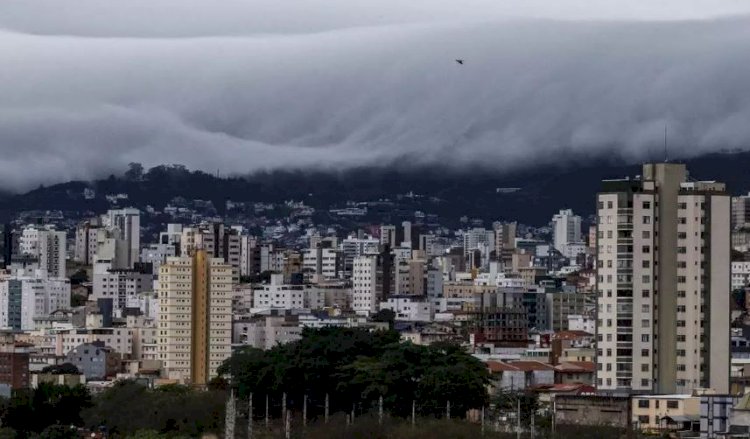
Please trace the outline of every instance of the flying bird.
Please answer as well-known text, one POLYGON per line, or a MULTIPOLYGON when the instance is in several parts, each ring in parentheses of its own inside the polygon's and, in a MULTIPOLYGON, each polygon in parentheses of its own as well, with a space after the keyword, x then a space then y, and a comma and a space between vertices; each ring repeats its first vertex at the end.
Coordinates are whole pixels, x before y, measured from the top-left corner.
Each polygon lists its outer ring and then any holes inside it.
POLYGON ((462 65, 464 64, 464 60, 462 59, 458 59, 454 60, 459 64, 462 65))

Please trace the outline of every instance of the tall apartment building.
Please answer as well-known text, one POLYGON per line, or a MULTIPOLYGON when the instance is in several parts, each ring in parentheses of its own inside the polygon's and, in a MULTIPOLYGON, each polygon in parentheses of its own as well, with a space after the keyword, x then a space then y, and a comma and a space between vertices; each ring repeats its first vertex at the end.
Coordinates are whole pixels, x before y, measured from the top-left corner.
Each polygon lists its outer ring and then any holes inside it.
POLYGON ((71 297, 70 281, 65 278, 50 278, 45 270, 37 270, 33 272, 27 272, 18 269, 13 275, 0 279, 0 327, 26 331, 35 330, 35 318, 48 317, 50 313, 60 309, 70 309, 71 297))
POLYGON ((232 267, 219 258, 212 258, 206 250, 198 249, 190 256, 169 258, 160 268, 158 293, 160 306, 158 328, 159 332, 158 347, 159 358, 163 363, 165 375, 169 378, 199 386, 206 385, 223 361, 231 355, 231 327, 232 267))
POLYGON ((108 211, 106 220, 106 224, 113 233, 115 238, 122 243, 118 248, 118 258, 122 263, 123 267, 116 267, 121 268, 125 267, 130 268, 139 260, 140 250, 140 210, 133 208, 122 208, 108 211))
POLYGON ((489 231, 483 228, 472 228, 465 231, 463 235, 463 249, 464 255, 467 255, 475 250, 479 249, 484 246, 492 245, 492 249, 494 250, 495 244, 495 237, 493 231, 489 231))
POLYGON ((261 258, 260 245, 256 237, 247 235, 240 235, 240 276, 251 276, 260 273, 261 258))
POLYGON ((411 259, 409 260, 398 260, 394 267, 393 273, 394 281, 393 285, 394 289, 393 293, 397 295, 422 296, 426 295, 426 261, 421 259, 411 259))
POLYGON ((495 222, 497 223, 493 223, 494 237, 494 249, 498 259, 499 259, 504 250, 511 250, 515 248, 515 240, 517 232, 517 226, 516 222, 506 223, 495 222))
POLYGON ((381 225, 380 230, 380 245, 389 245, 391 249, 400 245, 399 240, 397 227, 394 225, 381 225))
POLYGON ((140 259, 141 263, 151 264, 153 268, 153 274, 157 276, 161 265, 166 262, 167 258, 177 256, 177 249, 180 244, 164 244, 160 243, 156 244, 151 244, 144 246, 141 250, 140 259))
POLYGON ((38 268, 46 270, 50 277, 65 277, 66 273, 66 233, 63 231, 57 231, 49 227, 28 226, 23 229, 19 241, 19 247, 22 254, 32 257, 38 261, 38 268))
POLYGON ((30 353, 29 352, 31 345, 20 342, 15 342, 12 334, 3 334, 0 343, 0 385, 5 385, 9 387, 13 390, 22 389, 28 389, 30 381, 29 362, 30 353))
POLYGON ((734 197, 731 198, 731 225, 733 230, 735 230, 750 227, 750 194, 734 197))
POLYGON ((354 237, 350 237, 343 240, 341 247, 343 255, 343 268, 344 273, 350 275, 352 271, 352 267, 354 259, 361 256, 377 254, 379 251, 380 241, 375 238, 366 237, 360 238, 354 237))
POLYGON ((325 305, 325 296, 324 292, 309 285, 292 285, 284 283, 284 276, 281 274, 272 274, 270 283, 259 287, 253 290, 253 307, 264 309, 322 309, 325 305))
POLYGON ((567 245, 571 243, 577 243, 582 242, 581 233, 581 217, 574 214, 571 209, 561 210, 552 217, 554 248, 563 253, 567 245))
POLYGON ((190 254, 196 249, 203 249, 207 251, 210 257, 223 259, 223 261, 233 267, 233 282, 239 282, 241 259, 241 238, 240 234, 237 230, 227 227, 221 223, 213 223, 211 224, 202 224, 196 227, 183 228, 180 245, 181 249, 181 255, 185 256, 190 254))
POLYGON ((644 164, 642 174, 638 179, 604 180, 598 199, 597 271, 597 384, 599 389, 663 393, 688 392, 695 388, 708 387, 725 394, 729 389, 730 199, 723 183, 689 181, 685 165, 668 163, 644 164))
POLYGON ((338 253, 335 249, 318 247, 314 249, 308 249, 304 250, 302 255, 303 259, 303 264, 302 268, 304 273, 310 277, 315 274, 319 280, 337 278, 340 266, 338 253))
POLYGON ((73 259, 77 262, 87 265, 93 264, 97 249, 98 235, 101 228, 101 222, 99 217, 96 217, 82 222, 76 227, 75 245, 73 255, 73 259))
POLYGON ((16 247, 17 239, 17 234, 15 234, 10 223, 3 224, 2 243, 2 256, 3 262, 1 266, 6 269, 11 264, 12 256, 14 253, 14 247, 16 247))
POLYGON ((370 255, 372 256, 363 256, 354 258, 352 272, 353 294, 352 307, 355 312, 362 314, 373 314, 377 312, 379 302, 382 298, 382 287, 380 282, 378 282, 378 256, 370 255))
POLYGON ((145 263, 136 263, 132 269, 120 269, 110 268, 105 264, 94 264, 93 277, 92 300, 109 298, 113 300, 113 309, 118 312, 122 312, 128 305, 128 300, 139 295, 143 292, 153 291, 153 265, 145 263))

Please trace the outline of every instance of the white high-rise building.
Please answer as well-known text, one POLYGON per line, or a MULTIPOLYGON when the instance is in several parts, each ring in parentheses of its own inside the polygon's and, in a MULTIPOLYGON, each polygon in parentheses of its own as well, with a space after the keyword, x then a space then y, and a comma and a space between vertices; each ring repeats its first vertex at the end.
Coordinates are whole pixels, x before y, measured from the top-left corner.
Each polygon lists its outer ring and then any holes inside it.
POLYGON ((356 257, 367 255, 376 255, 379 251, 380 240, 369 237, 360 238, 350 237, 343 240, 341 246, 343 257, 343 268, 346 274, 351 274, 353 262, 356 257))
POLYGON ((261 286, 253 290, 253 308, 258 309, 283 309, 287 310, 300 309, 322 309, 325 305, 325 293, 321 290, 308 285, 296 285, 284 284, 283 274, 272 274, 270 284, 261 286))
POLYGON ((66 277, 66 233, 63 231, 57 231, 50 227, 27 226, 23 230, 19 240, 19 248, 21 253, 37 259, 39 268, 45 270, 50 277, 66 277))
POLYGON ((687 393, 696 388, 710 388, 720 393, 728 393, 729 389, 730 206, 730 199, 723 183, 689 181, 684 164, 658 163, 644 165, 640 179, 605 180, 598 196, 597 255, 597 388, 604 390, 665 393, 687 393))
POLYGON ((141 249, 140 262, 152 264, 154 275, 158 275, 159 269, 162 264, 166 262, 167 258, 177 256, 177 251, 176 247, 180 244, 150 244, 141 249))
POLYGON ((475 250, 480 249, 480 250, 490 248, 494 249, 495 245, 495 237, 494 232, 483 228, 471 228, 464 232, 463 239, 463 244, 464 256, 475 250))
POLYGON ((181 255, 188 256, 196 249, 205 249, 212 258, 220 258, 233 267, 233 281, 238 283, 241 269, 241 235, 236 229, 230 228, 221 223, 207 223, 192 227, 186 227, 182 229, 182 234, 180 239, 181 255))
POLYGON ((101 220, 98 216, 89 220, 84 221, 77 226, 76 230, 75 245, 73 257, 75 261, 87 265, 91 265, 94 261, 97 249, 98 235, 101 230, 101 220))
POLYGON ((553 240, 554 246, 559 252, 564 253, 568 244, 582 242, 581 233, 581 217, 574 214, 571 209, 562 210, 552 218, 553 232, 553 240))
POLYGON ((48 277, 46 271, 41 269, 30 272, 19 270, 10 276, 0 279, 0 327, 26 331, 36 330, 34 319, 40 317, 47 317, 52 312, 62 309, 70 309, 71 294, 70 283, 69 279, 48 277))
POLYGON ((354 258, 352 270, 353 295, 352 309, 359 314, 375 314, 378 310, 378 305, 382 294, 378 280, 378 269, 377 256, 363 256, 354 258))
POLYGON ((337 253, 335 249, 329 248, 318 248, 316 249, 308 249, 303 251, 303 272, 306 274, 322 276, 317 280, 328 279, 335 279, 338 275, 337 253))
POLYGON ((147 267, 142 264, 138 264, 132 269, 118 269, 112 268, 107 264, 94 264, 93 271, 93 283, 91 299, 95 300, 100 298, 105 299, 113 299, 113 309, 120 314, 128 305, 128 300, 135 297, 144 292, 153 291, 153 275, 151 270, 146 270, 147 267))
POLYGON ((117 268, 132 268, 135 263, 138 262, 140 254, 140 210, 133 208, 126 208, 122 209, 109 210, 106 216, 106 224, 108 228, 112 233, 114 238, 118 241, 116 245, 116 260, 118 261, 117 268))
POLYGON ((731 223, 733 230, 744 229, 750 227, 750 194, 733 197, 731 198, 731 212, 732 216, 731 223))
POLYGON ((232 267, 228 265, 220 258, 212 258, 204 249, 198 249, 189 257, 178 257, 170 258, 161 266, 159 276, 159 286, 158 355, 163 364, 166 377, 194 385, 206 385, 216 374, 217 368, 231 355, 232 283, 232 267))

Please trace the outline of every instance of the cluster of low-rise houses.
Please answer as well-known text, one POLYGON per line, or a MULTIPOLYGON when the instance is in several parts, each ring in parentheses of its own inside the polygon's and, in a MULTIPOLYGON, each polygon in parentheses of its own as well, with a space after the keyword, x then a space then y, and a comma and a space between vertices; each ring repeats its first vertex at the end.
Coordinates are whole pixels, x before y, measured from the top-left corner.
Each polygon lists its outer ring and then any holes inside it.
MULTIPOLYGON (((80 222, 71 235, 48 224, 19 224, 5 227, 0 288, 0 325, 3 335, 0 357, 0 394, 47 381, 107 386, 119 378, 141 378, 155 385, 178 383, 205 386, 233 350, 248 346, 264 349, 299 339, 304 328, 336 327, 393 328, 411 343, 428 344, 440 341, 457 342, 486 364, 492 378, 491 392, 534 391, 559 423, 593 422, 714 437, 750 427, 746 392, 750 377, 750 326, 745 326, 744 291, 750 282, 750 263, 744 261, 741 235, 750 225, 750 208, 728 195, 722 183, 689 181, 683 164, 645 164, 641 177, 605 181, 597 200, 597 215, 584 231, 584 220, 567 208, 554 215, 549 226, 533 230, 512 222, 497 222, 486 228, 474 223, 453 231, 429 226, 420 220, 373 225, 348 232, 309 226, 296 244, 273 239, 273 233, 254 234, 244 225, 224 220, 172 223, 144 243, 139 209, 118 208, 80 222)), ((350 206, 336 215, 354 215, 367 206, 350 206)), ((288 206, 308 217, 306 205, 293 203, 288 206)))

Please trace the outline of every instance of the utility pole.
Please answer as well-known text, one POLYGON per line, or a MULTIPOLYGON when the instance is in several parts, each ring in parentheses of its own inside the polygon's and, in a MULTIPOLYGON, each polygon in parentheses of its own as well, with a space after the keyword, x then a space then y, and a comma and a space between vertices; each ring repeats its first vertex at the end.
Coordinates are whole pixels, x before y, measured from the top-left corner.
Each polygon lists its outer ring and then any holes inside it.
POLYGON ((532 412, 531 415, 531 439, 534 439, 535 437, 535 413, 532 412))
POLYGON ((552 412, 551 427, 551 431, 553 438, 555 434, 556 424, 556 403, 553 397, 552 406, 552 412))
POLYGON ((252 439, 253 437, 253 395, 252 391, 249 395, 249 401, 248 399, 249 404, 248 413, 248 439, 252 439))
POLYGON ((235 425, 236 415, 234 395, 233 388, 230 392, 230 395, 226 405, 225 430, 225 439, 235 439, 235 425))
POLYGON ((450 420, 450 402, 451 401, 447 400, 446 405, 446 419, 449 420, 450 420))
POLYGON ((416 421, 416 404, 414 399, 412 402, 412 427, 415 427, 416 421))
POLYGON ((351 422, 352 426, 354 424, 355 412, 355 405, 357 404, 353 404, 352 406, 351 415, 351 422))
POLYGON ((306 427, 307 417, 307 394, 305 394, 303 400, 303 427, 306 427))
POLYGON ((265 399, 265 427, 268 431, 269 425, 269 398, 268 394, 266 394, 265 399))
POLYGON ((289 411, 285 411, 285 437, 286 439, 290 439, 291 437, 291 428, 290 413, 289 411))
POLYGON ((328 423, 329 411, 329 395, 330 394, 326 393, 325 398, 324 418, 325 425, 326 424, 328 423))
POLYGON ((485 431, 485 407, 483 406, 481 410, 481 434, 484 435, 485 431))
POLYGON ((287 395, 285 391, 282 396, 282 420, 286 419, 287 411, 287 395))
POLYGON ((517 433, 516 435, 517 439, 521 439, 521 415, 520 402, 520 398, 521 397, 517 398, 517 422, 516 429, 517 433))
POLYGON ((383 399, 382 394, 379 398, 379 425, 382 425, 383 421, 383 399))

